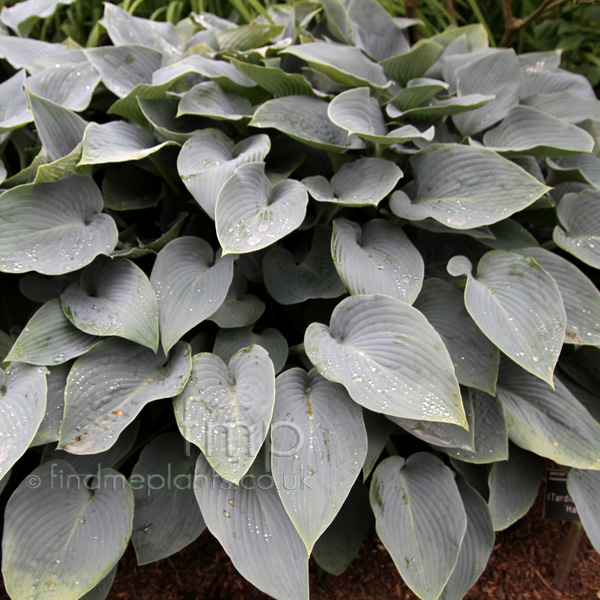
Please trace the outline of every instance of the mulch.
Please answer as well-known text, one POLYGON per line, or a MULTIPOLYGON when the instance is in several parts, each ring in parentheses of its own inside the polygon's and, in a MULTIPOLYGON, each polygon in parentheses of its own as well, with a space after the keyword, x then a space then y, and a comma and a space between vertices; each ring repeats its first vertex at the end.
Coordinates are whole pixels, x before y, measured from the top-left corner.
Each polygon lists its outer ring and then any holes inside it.
MULTIPOLYGON (((600 558, 585 536, 579 548, 571 573, 564 591, 558 593, 552 586, 570 524, 542 519, 541 493, 528 515, 504 531, 497 533, 495 548, 487 568, 475 586, 466 596, 467 600, 600 600, 600 558)), ((107 600, 265 600, 270 598, 259 591, 239 575, 217 541, 206 530, 198 540, 174 556, 142 567, 137 566, 134 552, 131 546, 121 560, 115 581, 107 600)), ((326 575, 311 559, 310 571, 311 600, 413 600, 417 598, 403 583, 388 554, 372 529, 358 556, 345 573, 338 577, 326 575)), ((0 600, 8 598, 4 591, 0 589, 0 600)))

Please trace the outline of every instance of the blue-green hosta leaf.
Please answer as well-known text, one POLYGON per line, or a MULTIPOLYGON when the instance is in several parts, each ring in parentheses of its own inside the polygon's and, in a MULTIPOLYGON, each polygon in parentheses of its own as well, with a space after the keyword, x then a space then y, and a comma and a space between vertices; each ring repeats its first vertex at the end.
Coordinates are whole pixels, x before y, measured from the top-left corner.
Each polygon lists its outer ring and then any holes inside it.
POLYGON ((61 450, 56 449, 48 451, 48 445, 45 448, 40 462, 48 462, 57 460, 63 460, 67 462, 80 474, 95 474, 103 468, 115 468, 123 462, 129 455, 137 438, 139 431, 139 419, 135 419, 118 437, 116 441, 109 449, 102 452, 87 455, 79 454, 75 454, 61 450))
POLYGON ((495 249, 511 250, 532 247, 538 247, 539 245, 535 237, 522 225, 518 221, 509 218, 499 222, 490 226, 489 230, 494 237, 489 237, 481 240, 483 244, 495 249))
POLYGON ((118 336, 148 347, 157 352, 159 345, 158 305, 155 293, 145 273, 136 265, 128 259, 115 259, 103 258, 97 260, 82 273, 80 281, 72 284, 61 295, 63 308, 70 321, 81 331, 96 336, 118 336))
POLYGON ((171 142, 165 142, 158 144, 154 136, 134 125, 124 121, 115 121, 103 124, 91 123, 87 126, 83 140, 83 152, 79 165, 103 164, 139 160, 155 153, 165 146, 174 144, 171 142))
POLYGON ((469 229, 498 222, 530 205, 550 189, 512 162, 487 149, 456 144, 432 144, 411 159, 416 187, 411 203, 404 192, 393 193, 389 206, 396 215, 413 220, 419 220, 430 217, 454 229, 469 229))
POLYGON ((600 120, 600 102, 594 99, 582 98, 568 91, 563 92, 538 94, 531 96, 522 100, 521 104, 529 106, 549 115, 573 124, 580 123, 586 119, 600 120))
POLYGON ((320 567, 329 573, 336 575, 341 575, 355 558, 370 528, 373 517, 369 502, 369 493, 363 482, 357 481, 354 485, 344 503, 331 524, 316 542, 313 549, 312 556, 320 567))
POLYGON ((378 535, 390 554, 405 583, 423 600, 436 600, 447 583, 457 563, 462 541, 467 527, 467 518, 464 506, 451 470, 430 453, 416 453, 406 460, 396 456, 388 458, 379 465, 374 473, 370 491, 370 500, 376 519, 376 527, 378 535))
POLYGON ((429 78, 417 78, 407 82, 406 87, 401 90, 389 101, 401 111, 405 111, 417 107, 431 98, 442 92, 446 92, 450 86, 445 82, 429 78))
POLYGON ((217 32, 217 38, 219 45, 220 51, 244 51, 264 46, 270 43, 283 32, 284 27, 280 25, 254 22, 249 24, 234 27, 217 32))
POLYGON ((495 534, 489 509, 484 499, 464 479, 458 479, 457 486, 465 509, 467 520, 467 527, 461 546, 457 564, 441 595, 439 600, 456 600, 464 597, 468 590, 473 586, 484 570, 494 546, 495 534))
POLYGON ((337 152, 348 149, 364 148, 364 142, 356 137, 349 137, 347 132, 333 123, 328 116, 328 103, 323 100, 303 95, 292 95, 266 101, 256 111, 249 125, 260 128, 274 128, 303 143, 319 149, 337 152))
POLYGON ((220 477, 237 484, 248 471, 255 460, 268 432, 275 400, 275 374, 272 361, 264 347, 254 345, 237 351, 227 364, 217 355, 206 352, 194 356, 190 378, 186 387, 174 401, 175 416, 182 435, 201 449, 203 454, 220 477))
POLYGON ((47 277, 35 272, 31 272, 22 276, 19 281, 19 290, 24 296, 33 302, 41 304, 45 303, 53 299, 59 298, 62 293, 67 286, 79 277, 73 273, 61 276, 47 277))
POLYGON ((77 270, 90 263, 98 254, 107 254, 115 248, 118 240, 118 230, 111 216, 101 213, 103 206, 102 195, 91 178, 74 175, 67 175, 55 182, 23 185, 0 194, 0 272, 18 273, 32 270, 49 275, 62 274, 77 270))
POLYGON ((62 106, 67 109, 79 112, 89 107, 94 91, 100 81, 100 76, 97 70, 82 55, 83 62, 58 66, 53 65, 42 70, 37 71, 27 79, 27 88, 33 93, 62 106))
POLYGON ((335 97, 330 103, 328 109, 328 115, 332 122, 347 131, 349 135, 354 135, 370 142, 382 145, 388 145, 410 141, 416 139, 432 140, 434 135, 434 128, 430 127, 427 131, 423 132, 411 125, 406 125, 388 132, 388 128, 384 121, 378 101, 371 96, 368 88, 362 87, 343 92, 335 97))
POLYGON ((212 315, 221 305, 225 299, 233 277, 233 256, 215 258, 215 254, 209 244, 200 238, 185 236, 169 242, 158 254, 150 278, 158 299, 160 329, 163 347, 167 353, 185 333, 212 315))
POLYGON ((2 479, 15 463, 25 452, 33 440, 45 413, 47 389, 46 377, 47 369, 23 364, 10 365, 6 370, 0 370, 0 435, 2 442, 0 449, 0 479, 2 479))
POLYGON ((335 266, 341 278, 352 295, 371 294, 379 294, 391 296, 412 304, 419 293, 423 281, 424 265, 422 257, 399 226, 383 219, 371 219, 361 228, 358 224, 339 217, 333 223, 333 233, 331 245, 331 252, 335 266))
POLYGON ((256 296, 247 293, 247 281, 243 275, 238 270, 234 269, 233 279, 223 303, 216 312, 208 318, 215 323, 221 328, 238 328, 253 324, 261 317, 265 310, 266 306, 264 302, 256 296))
POLYGON ((196 467, 195 494, 207 527, 221 544, 237 570, 254 585, 277 600, 309 600, 308 568, 308 553, 303 542, 285 511, 270 475, 255 465, 239 487, 219 478, 206 459, 200 454, 196 467))
POLYGON ((269 67, 243 62, 228 56, 228 60, 244 75, 275 97, 281 97, 295 95, 304 95, 313 96, 314 92, 312 87, 308 81, 300 74, 296 73, 288 73, 280 68, 269 67))
POLYGON ((292 46, 283 50, 280 54, 291 54, 307 62, 310 66, 323 73, 334 81, 350 87, 361 86, 366 86, 376 89, 388 87, 388 80, 382 67, 368 59, 359 48, 344 45, 328 44, 321 42, 311 42, 305 44, 292 46))
POLYGON ((303 302, 311 298, 334 298, 340 296, 346 291, 333 263, 330 250, 331 240, 331 228, 323 225, 316 225, 310 250, 303 260, 297 261, 292 252, 284 248, 273 248, 263 258, 264 282, 268 292, 279 304, 287 305, 303 302))
POLYGON ((354 44, 367 52, 370 56, 379 61, 391 57, 406 53, 410 48, 410 44, 406 35, 399 28, 386 10, 377 2, 373 0, 355 0, 349 3, 348 16, 351 22, 351 26, 354 36, 354 44))
POLYGON ((73 326, 65 315, 58 299, 54 299, 44 304, 31 318, 15 342, 7 358, 8 360, 44 366, 49 366, 63 363, 83 354, 100 341, 97 337, 87 334, 73 326))
POLYGON ((458 27, 448 28, 444 31, 433 36, 431 39, 441 44, 446 48, 460 38, 464 38, 466 42, 466 52, 474 53, 488 48, 489 44, 488 34, 484 26, 480 23, 458 27))
POLYGON ((565 337, 565 343, 569 343, 581 345, 600 345, 600 293, 590 279, 571 262, 553 252, 540 248, 519 249, 519 254, 531 257, 550 274, 556 282, 562 297, 567 318, 565 337))
POLYGON ((600 158, 589 154, 582 155, 553 160, 547 158, 547 163, 552 171, 550 179, 552 184, 559 183, 564 181, 571 182, 569 181, 579 182, 590 185, 600 191, 600 158))
POLYGON ((469 112, 484 106, 496 97, 495 96, 476 93, 462 96, 439 100, 436 98, 431 98, 421 105, 403 110, 398 109, 395 105, 388 104, 386 111, 389 117, 396 119, 425 120, 429 121, 439 119, 448 116, 469 112))
POLYGON ((493 125, 505 117, 512 106, 518 105, 519 95, 523 81, 523 73, 517 57, 512 49, 505 49, 486 54, 481 58, 458 68, 456 72, 458 96, 463 96, 474 93, 490 95, 496 95, 494 99, 482 107, 468 112, 453 116, 453 121, 461 132, 466 135, 473 135, 493 125))
POLYGON ((268 247, 299 227, 304 219, 308 202, 308 194, 303 184, 294 180, 284 180, 272 186, 264 171, 264 163, 254 163, 242 164, 222 187, 218 197, 215 213, 217 236, 225 254, 253 252, 268 247))
POLYGON ((508 460, 494 463, 491 468, 488 481, 490 493, 488 503, 494 528, 497 531, 507 528, 527 513, 535 501, 543 472, 543 460, 535 454, 524 451, 517 446, 510 445, 508 460))
POLYGON ((64 53, 67 49, 65 45, 45 42, 35 39, 29 39, 19 38, 12 36, 0 34, 0 58, 4 58, 16 69, 27 68, 38 60, 52 54, 57 54, 64 53))
POLYGON ((153 49, 168 56, 176 55, 182 40, 175 27, 170 23, 135 17, 125 10, 113 4, 107 3, 104 7, 104 15, 102 23, 115 47, 131 44, 135 44, 153 49))
POLYGON ((559 464, 585 469, 600 469, 600 425, 560 380, 555 379, 555 389, 507 361, 501 367, 496 397, 503 403, 510 440, 525 449, 555 461, 559 464))
POLYGON ((20 69, 17 73, 0 84, 0 133, 19 128, 32 121, 33 116, 28 106, 26 96, 23 87, 25 80, 25 71, 20 69))
POLYGON ((368 438, 368 442, 367 453, 363 467, 363 481, 366 481, 387 443, 392 432, 397 427, 388 418, 381 414, 363 408, 363 416, 368 438))
POLYGON ((422 312, 440 335, 452 359, 457 379, 462 384, 494 394, 500 356, 497 348, 479 329, 465 308, 462 291, 438 278, 429 278, 424 283, 423 288, 415 303, 415 307, 422 312))
POLYGON ((320 3, 324 12, 328 30, 332 33, 334 37, 343 42, 348 44, 352 43, 354 35, 353 24, 350 19, 346 5, 340 0, 321 0, 320 3))
POLYGON ((305 346, 307 355, 318 371, 328 379, 343 384, 356 402, 374 411, 406 418, 454 423, 465 426, 466 421, 459 389, 450 357, 440 337, 420 312, 404 302, 387 296, 373 295, 363 295, 347 298, 338 304, 332 314, 330 327, 313 322, 305 332, 305 346))
POLYGON ((175 96, 167 96, 156 99, 146 99, 139 97, 137 99, 138 104, 145 121, 153 127, 156 135, 159 140, 168 140, 177 142, 181 144, 185 143, 188 139, 206 127, 206 122, 202 117, 188 116, 176 117, 179 104, 179 97, 175 96))
POLYGON ((9 27, 21 37, 27 37, 35 24, 40 19, 45 19, 52 16, 59 5, 67 5, 71 4, 76 0, 27 0, 17 3, 9 7, 4 7, 0 13, 0 21, 9 27))
POLYGON ((204 82, 196 85, 183 96, 179 105, 177 116, 189 114, 209 117, 216 120, 222 120, 237 121, 251 117, 253 112, 252 105, 249 99, 233 92, 226 91, 219 84, 212 82, 204 82))
POLYGON ((72 153, 82 141, 87 123, 84 119, 70 110, 59 105, 49 100, 36 95, 29 90, 28 96, 36 128, 46 154, 49 161, 56 161, 72 153))
POLYGON ((383 158, 365 157, 353 162, 344 163, 328 182, 323 176, 318 175, 305 178, 302 182, 308 190, 312 197, 319 201, 354 206, 361 206, 376 205, 392 191, 403 174, 401 170, 392 162, 383 158))
POLYGON ((94 454, 110 448, 116 441, 118 436, 135 418, 146 404, 155 400, 172 397, 181 392, 189 376, 191 365, 190 346, 182 342, 175 347, 167 361, 164 356, 132 342, 116 338, 110 338, 99 344, 75 362, 70 372, 65 393, 65 411, 60 433, 59 448, 75 454, 94 454))
POLYGON ((235 172, 238 167, 249 162, 260 162, 264 160, 270 149, 270 141, 267 135, 261 134, 248 137, 236 144, 220 130, 208 128, 199 132, 185 142, 178 156, 177 162, 178 172, 187 188, 198 203, 211 218, 215 219, 215 209, 219 193, 224 184, 235 172))
POLYGON ((7 173, 6 168, 2 160, 0 160, 0 183, 1 183, 5 180, 7 173))
POLYGON ((85 55, 89 61, 99 73, 106 88, 118 97, 123 98, 133 91, 136 86, 142 84, 152 84, 152 74, 161 67, 161 53, 148 47, 132 44, 124 44, 120 46, 85 49, 85 55))
POLYGON ((600 191, 593 190, 588 188, 579 193, 569 193, 562 197, 557 209, 557 215, 560 224, 555 227, 553 234, 553 238, 557 245, 590 266, 600 269, 600 191))
POLYGON ((570 495, 576 504, 577 510, 589 540, 597 551, 600 549, 600 516, 598 510, 598 499, 600 496, 600 472, 580 469, 571 469, 568 475, 567 482, 567 488, 570 495))
POLYGON ((409 433, 431 445, 443 448, 458 448, 462 450, 474 450, 473 413, 471 399, 470 395, 465 391, 462 396, 468 429, 452 423, 435 422, 409 419, 392 416, 387 416, 390 420, 409 433))
POLYGON ((286 363, 288 355, 288 345, 286 339, 277 329, 271 328, 264 329, 261 333, 254 333, 252 324, 243 328, 221 329, 218 333, 215 340, 213 352, 227 362, 241 349, 256 345, 262 346, 267 351, 272 362, 276 373, 282 370, 286 363))
POLYGON ((448 271, 453 275, 468 275, 464 299, 467 310, 482 332, 505 354, 526 370, 552 385, 554 368, 560 353, 565 334, 566 316, 562 298, 556 283, 534 260, 510 252, 495 250, 487 253, 480 259, 476 278, 471 273, 471 263, 464 257, 454 257, 448 264, 448 271))
POLYGON ((560 157, 592 151, 594 144, 593 138, 581 128, 569 124, 562 120, 545 114, 533 108, 526 106, 515 106, 510 109, 502 123, 484 135, 483 142, 489 148, 501 153, 515 153, 539 156, 549 156, 560 157))
POLYGON ((524 53, 518 56, 520 62, 525 72, 536 72, 544 70, 553 70, 559 67, 561 60, 562 51, 557 49, 558 50, 543 51, 539 51, 524 53))
POLYGON ((247 96, 250 100, 264 98, 264 93, 259 91, 254 81, 247 77, 234 66, 225 60, 216 60, 197 54, 193 54, 173 64, 162 68, 153 74, 153 83, 156 84, 173 79, 177 73, 186 74, 192 72, 212 80, 218 84, 225 90, 247 96))
POLYGON ((398 55, 387 58, 380 63, 384 70, 387 76, 397 81, 400 85, 405 86, 411 80, 417 78, 422 77, 435 62, 441 54, 443 50, 443 46, 437 42, 427 39, 421 39, 410 50, 398 55))
POLYGON ((124 552, 131 534, 134 504, 133 494, 124 476, 111 469, 102 470, 98 478, 83 485, 75 470, 65 461, 53 461, 41 465, 22 482, 10 498, 6 508, 2 569, 7 590, 12 598, 46 598, 50 600, 76 600, 97 585, 107 576, 124 552))
POLYGON ((524 99, 540 94, 553 94, 566 91, 577 96, 581 99, 590 100, 596 100, 596 96, 590 82, 585 76, 562 69, 558 68, 550 68, 540 69, 533 65, 523 68, 524 80, 522 88, 520 92, 520 97, 524 99))
POLYGON ((316 541, 332 522, 351 489, 361 470, 366 456, 367 446, 367 436, 360 407, 352 401, 343 387, 325 379, 313 369, 308 373, 298 367, 282 373, 277 379, 276 398, 271 435, 273 477, 286 510, 310 553, 316 541))
POLYGON ((494 397, 479 390, 470 389, 469 392, 473 415, 473 449, 437 447, 450 456, 465 462, 476 464, 485 464, 508 459, 508 432, 502 404, 494 397))
POLYGON ((193 489, 193 484, 198 451, 190 447, 186 453, 186 445, 181 437, 174 433, 165 433, 151 440, 143 449, 129 479, 135 499, 132 539, 139 565, 147 564, 174 554, 195 540, 204 531, 205 525, 193 489))
POLYGON ((118 566, 118 562, 101 581, 93 588, 83 596, 82 595, 81 600, 106 600, 114 582, 118 566))
POLYGON ((46 406, 44 418, 40 424, 31 445, 34 446, 53 443, 58 441, 59 437, 59 432, 64 410, 64 392, 66 385, 68 375, 71 367, 71 363, 65 363, 60 365, 50 368, 46 378, 47 386, 46 406))

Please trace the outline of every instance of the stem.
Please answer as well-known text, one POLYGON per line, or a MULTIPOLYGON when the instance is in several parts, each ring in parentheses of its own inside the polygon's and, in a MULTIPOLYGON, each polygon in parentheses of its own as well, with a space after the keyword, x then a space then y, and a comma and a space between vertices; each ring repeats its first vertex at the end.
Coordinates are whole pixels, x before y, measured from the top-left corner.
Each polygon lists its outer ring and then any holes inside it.
POLYGON ((511 4, 511 0, 502 0, 502 9, 505 25, 505 31, 501 41, 498 47, 509 47, 516 33, 540 15, 553 9, 565 3, 567 0, 543 0, 541 4, 531 13, 526 18, 516 18, 513 13, 511 4))
POLYGON ((390 456, 399 456, 399 455, 398 451, 393 443, 390 438, 386 443, 385 448, 388 452, 390 456))
POLYGON ((324 203, 326 208, 323 208, 321 213, 318 218, 318 223, 321 224, 328 225, 340 209, 340 205, 332 203, 324 203))

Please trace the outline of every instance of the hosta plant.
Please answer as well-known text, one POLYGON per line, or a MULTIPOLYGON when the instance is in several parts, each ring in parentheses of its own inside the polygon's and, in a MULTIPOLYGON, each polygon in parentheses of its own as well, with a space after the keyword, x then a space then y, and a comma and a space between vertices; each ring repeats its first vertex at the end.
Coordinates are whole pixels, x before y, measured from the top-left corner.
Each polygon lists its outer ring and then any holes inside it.
POLYGON ((0 239, 1 303, 0 476, 5 499, 2 573, 12 600, 105 598, 129 540, 141 565, 169 556, 195 540, 206 527, 218 540, 242 575, 272 598, 307 600, 309 557, 330 574, 341 574, 355 556, 372 522, 407 585, 422 599, 461 599, 482 573, 494 544, 494 535, 527 513, 539 489, 544 458, 568 471, 568 487, 592 543, 600 550, 600 351, 600 295, 596 286, 600 264, 600 106, 587 79, 560 69, 558 52, 524 54, 490 48, 482 25, 453 29, 410 46, 406 29, 413 21, 391 18, 374 0, 327 0, 272 7, 266 17, 243 26, 210 14, 192 14, 176 25, 137 18, 108 3, 101 23, 113 45, 93 49, 27 38, 33 25, 58 3, 28 0, 0 12, 0 54, 5 77, 0 86, 0 239))

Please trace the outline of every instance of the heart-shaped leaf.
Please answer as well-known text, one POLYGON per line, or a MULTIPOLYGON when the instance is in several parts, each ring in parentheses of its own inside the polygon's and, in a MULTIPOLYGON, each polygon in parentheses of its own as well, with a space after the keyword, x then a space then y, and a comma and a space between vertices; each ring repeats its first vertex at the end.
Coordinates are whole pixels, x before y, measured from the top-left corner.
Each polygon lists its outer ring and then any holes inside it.
POLYGON ((86 334, 72 325, 65 315, 58 299, 54 299, 46 303, 35 313, 17 339, 7 356, 7 360, 45 366, 60 364, 84 354, 95 345, 100 342, 100 338, 86 334))
POLYGON ((79 165, 103 164, 139 160, 155 153, 173 142, 165 142, 157 144, 153 135, 128 122, 122 121, 115 121, 103 124, 90 123, 86 129, 83 141, 83 152, 79 165))
POLYGON ((25 80, 25 70, 20 70, 11 77, 7 79, 0 84, 0 133, 19 128, 30 122, 34 118, 27 104, 27 99, 23 87, 25 80))
POLYGON ((490 492, 488 503, 495 531, 507 528, 527 513, 535 501, 543 472, 543 462, 539 456, 522 450, 518 446, 510 445, 508 460, 493 463, 490 471, 488 483, 490 492))
POLYGON ((132 342, 116 338, 111 338, 104 341, 75 362, 70 372, 65 393, 65 411, 60 433, 59 448, 75 454, 94 454, 109 448, 116 442, 118 436, 135 418, 146 404, 155 400, 172 397, 181 392, 189 376, 191 365, 191 354, 189 345, 182 343, 175 347, 167 362, 164 356, 132 342))
POLYGON ((262 300, 251 294, 246 293, 248 286, 247 281, 239 271, 234 269, 234 276, 226 297, 222 305, 209 319, 214 322, 221 328, 238 328, 253 324, 261 317, 265 310, 266 306, 262 300))
POLYGON ((193 484, 198 451, 190 448, 186 451, 184 440, 175 433, 165 433, 151 440, 143 449, 129 479, 135 500, 132 539, 139 565, 147 564, 174 554, 195 540, 204 531, 205 525, 193 489, 193 484))
POLYGON ((224 254, 253 252, 267 247, 299 227, 304 219, 308 200, 308 195, 305 188, 300 182, 293 180, 284 180, 272 186, 264 171, 264 163, 249 163, 240 166, 222 187, 218 197, 215 213, 217 233, 224 254))
POLYGON ((463 597, 474 584, 483 572, 494 547, 495 535, 490 512, 486 503, 480 495, 463 479, 457 480, 457 486, 463 502, 467 518, 467 528, 462 542, 457 564, 441 595, 439 600, 453 600, 463 597))
POLYGON ((103 470, 85 486, 74 469, 65 461, 53 461, 41 465, 22 482, 12 495, 6 508, 2 569, 7 590, 13 598, 45 597, 49 600, 77 600, 103 580, 113 568, 124 552, 131 534, 134 505, 133 495, 125 477, 111 469, 103 470))
POLYGON ((66 315, 77 328, 86 333, 97 336, 119 336, 150 348, 156 352, 159 345, 158 306, 155 293, 145 273, 136 265, 127 259, 115 259, 103 258, 97 260, 82 273, 80 281, 72 284, 61 295, 62 304, 66 315))
POLYGON ((468 524, 464 506, 451 470, 430 453, 418 453, 410 456, 406 461, 401 457, 393 456, 380 463, 373 475, 370 492, 371 505, 375 514, 377 534, 390 553, 399 572, 408 586, 423 600, 436 600, 447 583, 457 563, 460 547, 468 524))
POLYGON ((335 266, 341 278, 352 295, 373 294, 388 295, 412 304, 419 293, 423 281, 424 265, 422 257, 403 231, 401 227, 383 219, 371 219, 362 228, 357 224, 342 218, 333 221, 333 234, 331 246, 331 252, 335 266))
POLYGON ((308 569, 308 554, 303 542, 286 513, 276 490, 271 475, 255 465, 239 487, 221 479, 214 471, 206 459, 200 454, 196 467, 195 494, 207 527, 221 544, 239 572, 256 587, 278 600, 309 600, 308 569))
POLYGON ((276 399, 271 432, 273 477, 286 510, 310 553, 316 541, 331 523, 345 500, 360 472, 366 456, 367 436, 360 407, 352 401, 343 387, 325 379, 313 369, 308 373, 298 367, 282 373, 277 379, 276 399))
POLYGON ((107 254, 115 248, 118 240, 118 230, 112 218, 102 213, 103 203, 101 193, 91 178, 74 175, 66 175, 56 182, 25 185, 9 190, 0 195, 0 272, 17 273, 33 270, 43 274, 54 275, 75 271, 88 264, 99 254, 107 254))
POLYGON ((582 129, 557 118, 547 115, 533 108, 525 106, 516 106, 511 109, 501 124, 485 133, 483 141, 487 147, 500 153, 504 153, 559 157, 593 151, 594 139, 582 129))
POLYGON ((216 258, 210 245, 202 239, 188 236, 184 236, 171 241, 159 252, 151 274, 150 280, 158 298, 159 319, 163 347, 166 353, 188 331, 212 315, 222 304, 226 296, 233 277, 233 256, 216 258))
POLYGON ((577 194, 573 193, 566 194, 561 200, 557 209, 557 214, 560 224, 554 229, 553 238, 557 245, 590 266, 600 269, 600 192, 588 188, 577 194))
POLYGON ((285 337, 277 329, 269 328, 262 330, 261 333, 254 333, 252 324, 243 328, 221 329, 218 333, 215 340, 213 352, 222 358, 225 362, 229 362, 235 353, 244 348, 255 345, 261 346, 267 351, 277 373, 283 369, 287 360, 288 354, 288 345, 285 337))
POLYGON ((508 361, 504 361, 501 366, 497 392, 497 397, 503 405, 510 438, 515 444, 534 453, 551 459, 559 464, 586 469, 599 469, 600 463, 600 425, 561 381, 555 378, 555 386, 554 390, 547 384, 508 361))
POLYGON ((354 485, 344 503, 331 524, 320 537, 313 548, 312 556, 322 569, 334 575, 341 575, 356 557, 373 521, 373 516, 369 501, 369 493, 363 482, 357 481, 354 485))
POLYGON ((349 137, 347 132, 333 123, 328 116, 328 103, 322 100, 304 95, 292 95, 267 101, 258 108, 249 124, 254 127, 263 128, 274 128, 303 143, 316 148, 329 151, 338 152, 347 149, 364 147, 364 142, 357 138, 349 137))
POLYGON ((518 166, 494 152, 483 148, 454 144, 432 144, 411 159, 415 180, 415 192, 411 203, 404 192, 393 193, 389 206, 396 215, 413 220, 419 220, 431 217, 453 229, 469 229, 497 222, 530 205, 550 189, 518 166), (460 178, 455 177, 457 172, 461 174, 460 178))
POLYGON ((386 159, 366 157, 353 162, 344 163, 328 182, 324 177, 319 175, 306 178, 302 181, 313 198, 319 201, 354 206, 361 206, 376 205, 392 191, 403 174, 401 170, 392 162, 386 159))
POLYGON ((215 219, 215 209, 219 193, 223 185, 235 172, 238 167, 249 162, 259 162, 264 160, 270 149, 270 141, 267 135, 261 134, 249 137, 236 144, 220 130, 208 128, 199 132, 185 142, 178 156, 177 163, 179 173, 184 183, 196 201, 211 218, 215 219))
POLYGON ((8 367, 5 371, 0 369, 0 432, 2 439, 2 446, 0 450, 0 480, 4 477, 14 464, 25 452, 34 438, 37 430, 45 415, 47 388, 46 377, 47 369, 23 364, 16 364, 8 367))
POLYGON ((582 345, 600 345, 600 292, 588 277, 572 263, 559 255, 542 248, 528 248, 519 250, 519 254, 531 257, 550 274, 555 281, 560 291, 563 301, 567 318, 565 337, 565 342, 582 345))
POLYGON ((192 372, 187 386, 173 402, 178 424, 183 436, 198 446, 215 471, 223 478, 238 484, 254 462, 266 436, 271 419, 275 397, 275 374, 272 362, 266 350, 260 346, 250 346, 235 353, 227 365, 219 356, 209 353, 202 353, 195 356, 192 363, 192 372))
POLYGON ((407 82, 416 78, 422 77, 435 62, 443 51, 443 46, 432 40, 422 39, 416 43, 407 51, 398 55, 387 58, 380 62, 387 76, 395 80, 402 86, 406 86, 407 82))
POLYGON ((440 279, 430 278, 425 281, 422 290, 414 305, 421 311, 441 336, 452 359, 459 383, 494 394, 500 356, 497 348, 482 332, 467 312, 461 291, 440 279))
POLYGON ((252 116, 252 105, 249 99, 236 93, 227 91, 214 82, 203 82, 195 86, 183 96, 179 105, 177 116, 190 114, 208 117, 217 120, 238 121, 252 116))
POLYGON ((560 292, 555 282, 535 261, 510 252, 499 250, 486 253, 479 261, 476 278, 471 273, 471 263, 464 257, 456 256, 448 264, 448 271, 453 275, 468 275, 464 298, 466 308, 481 331, 503 352, 523 368, 552 385, 554 368, 560 353, 565 334, 566 320, 565 310, 560 292))
POLYGON ((319 372, 326 378, 343 384, 356 402, 374 411, 407 418, 455 423, 465 427, 466 422, 459 389, 450 357, 440 337, 420 312, 404 302, 391 297, 375 295, 363 295, 347 298, 338 304, 332 314, 330 327, 314 322, 306 329, 305 346, 307 355, 319 372))
POLYGON ((299 303, 311 298, 336 298, 345 292, 345 288, 337 273, 331 257, 330 247, 331 243, 331 228, 323 225, 317 225, 314 231, 312 243, 310 250, 304 259, 298 262, 290 251, 283 248, 274 248, 263 258, 264 282, 269 293, 278 303, 286 305, 299 303))
POLYGON ((433 126, 424 132, 411 125, 388 131, 377 99, 371 97, 368 88, 358 88, 343 92, 335 97, 329 105, 328 114, 331 120, 337 125, 347 131, 349 135, 354 135, 375 144, 388 145, 407 142, 416 139, 432 140, 434 135, 433 126))
POLYGON ((9 27, 21 37, 27 37, 35 23, 40 19, 45 19, 53 15, 59 5, 67 5, 72 4, 75 0, 27 0, 11 6, 4 7, 0 14, 0 21, 9 27))

